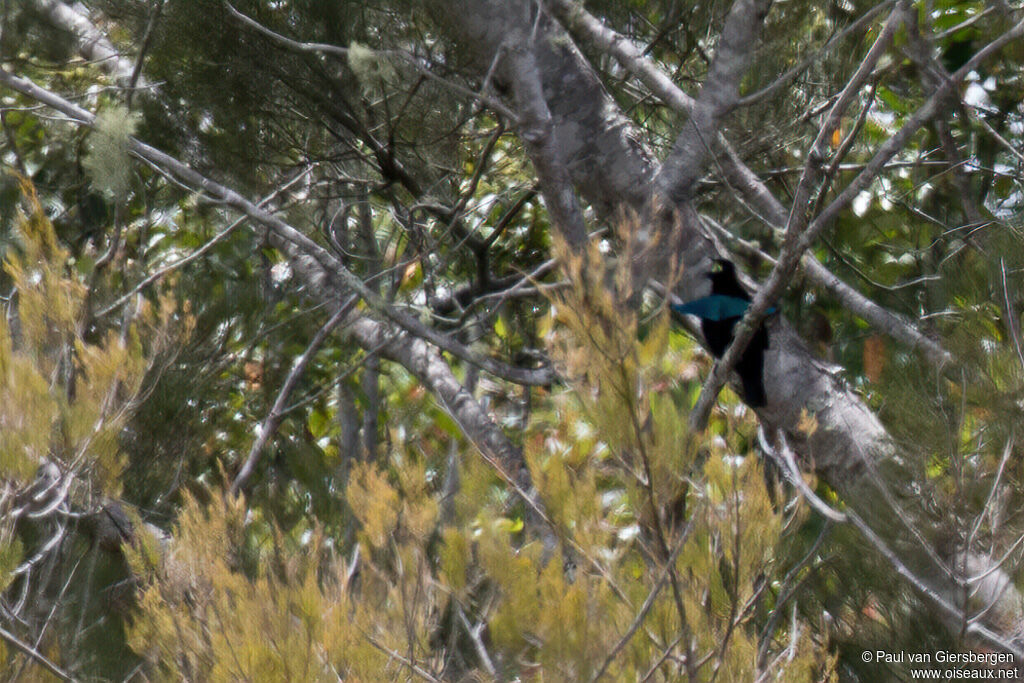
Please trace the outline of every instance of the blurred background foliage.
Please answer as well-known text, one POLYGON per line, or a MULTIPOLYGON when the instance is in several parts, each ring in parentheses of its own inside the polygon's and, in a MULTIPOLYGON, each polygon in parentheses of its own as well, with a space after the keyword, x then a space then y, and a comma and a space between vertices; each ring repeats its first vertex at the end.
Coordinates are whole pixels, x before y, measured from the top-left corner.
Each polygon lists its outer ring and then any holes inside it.
MULTIPOLYGON (((92 0, 84 8, 118 48, 142 59, 147 87, 129 98, 30 2, 0 2, 0 59, 5 67, 109 117, 111 128, 127 131, 254 198, 264 198, 394 304, 480 351, 522 365, 552 355, 566 380, 545 388, 516 388, 453 361, 460 378, 523 451, 555 532, 554 546, 523 531, 531 513, 412 375, 339 337, 322 347, 299 381, 244 499, 224 497, 284 379, 326 318, 273 246, 242 224, 197 258, 141 291, 131 310, 179 312, 176 341, 155 322, 137 333, 124 309, 103 310, 146 277, 208 243, 237 217, 141 163, 102 165, 103 141, 9 90, 1 91, 0 241, 6 264, 0 291, 25 340, 0 347, 0 365, 24 369, 0 411, 4 426, 24 409, 36 451, 81 443, 67 386, 51 379, 69 347, 83 377, 119 377, 125 414, 73 470, 83 474, 81 505, 116 496, 150 527, 125 564, 71 539, 45 576, 11 573, 47 541, 50 530, 0 524, 0 619, 39 638, 39 651, 84 680, 404 679, 417 670, 448 680, 588 680, 605 665, 612 680, 747 680, 756 666, 777 680, 878 680, 882 668, 861 663, 861 650, 965 648, 854 532, 811 514, 758 456, 757 420, 726 390, 704 436, 684 428, 711 360, 652 303, 631 311, 604 284, 628 258, 629 244, 605 235, 582 263, 558 251, 519 140, 499 117, 379 50, 402 51, 452 83, 479 89, 460 69, 463 56, 416 1, 238 0, 233 7, 283 36, 353 49, 348 60, 289 50, 233 20, 226 2, 92 0), (698 672, 664 652, 681 636, 709 655, 698 672), (48 596, 55 613, 9 617, 29 590, 48 596), (25 225, 53 225, 47 254, 26 251, 25 225), (619 641, 651 593, 644 624, 628 642, 619 641), (40 265, 47 277, 28 283, 23 258, 40 265), (30 331, 40 324, 61 337, 56 346, 30 331), (52 288, 62 288, 71 310, 54 309, 52 288), (27 306, 35 290, 49 312, 27 306), (508 287, 530 273, 536 276, 510 295, 508 287)), ((1016 42, 967 78, 961 92, 970 109, 925 129, 829 229, 814 251, 823 264, 876 302, 913 320, 979 373, 953 383, 798 277, 781 304, 783 313, 881 416, 913 473, 919 501, 954 542, 982 516, 973 537, 1000 557, 1019 535, 1022 476, 1016 433, 1024 397, 1024 359, 1017 344, 1022 312, 1021 165, 1024 43, 1016 42), (988 498, 997 472, 1005 486, 988 498)), ((856 67, 881 22, 856 23, 872 2, 774 4, 743 93, 755 93, 792 67, 809 62, 792 83, 737 110, 724 130, 743 159, 788 204, 822 109, 856 67)), ((640 44, 689 93, 703 81, 728 4, 590 1, 588 9, 640 44)), ((840 188, 928 95, 905 30, 861 97, 864 116, 844 121, 840 138, 857 133, 831 183, 840 188)), ((943 64, 952 70, 1008 24, 993 3, 938 1, 916 5, 943 64)), ((602 54, 588 54, 608 89, 662 157, 679 129, 677 117, 602 54)), ((701 183, 698 209, 744 243, 775 254, 779 240, 712 171, 701 183)), ((36 468, 5 427, 0 476, 5 484, 28 482, 36 468)), ((90 420, 104 403, 80 382, 75 397, 90 420)), ((34 666, 9 647, 0 663, 15 678, 34 666)), ((755 276, 769 268, 753 254, 740 265, 755 276)), ((831 501, 829 487, 807 475, 818 494, 831 501)), ((1017 551, 1004 568, 1016 581, 1017 551)))

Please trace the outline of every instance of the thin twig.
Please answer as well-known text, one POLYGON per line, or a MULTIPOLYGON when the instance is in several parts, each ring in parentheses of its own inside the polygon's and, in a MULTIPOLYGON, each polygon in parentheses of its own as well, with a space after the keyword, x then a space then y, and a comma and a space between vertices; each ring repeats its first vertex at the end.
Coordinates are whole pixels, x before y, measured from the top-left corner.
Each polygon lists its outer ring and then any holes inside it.
MULTIPOLYGON (((280 218, 265 211, 238 192, 203 175, 171 156, 135 139, 130 139, 129 147, 133 154, 165 170, 193 191, 201 191, 225 205, 245 214, 266 229, 281 246, 285 245, 302 252, 294 258, 308 259, 318 268, 327 282, 340 289, 355 292, 373 309, 410 333, 499 378, 521 385, 548 385, 556 378, 551 367, 530 368, 516 367, 487 356, 479 355, 457 339, 430 328, 413 315, 392 305, 371 289, 330 252, 305 234, 280 218)), ((94 115, 28 80, 0 68, 0 82, 63 113, 81 125, 93 126, 94 115)))
POLYGON ((1001 279, 1005 306, 1005 314, 1014 344, 1015 349, 1023 369, 1024 367, 1024 352, 1022 348, 1020 336, 1020 331, 1017 317, 1009 295, 1005 263, 1005 259, 1001 257, 1000 262, 1001 279))
MULTIPOLYGON (((506 117, 510 122, 516 122, 519 118, 512 110, 500 102, 488 97, 481 92, 477 92, 441 77, 418 62, 416 58, 400 50, 373 50, 375 54, 391 57, 397 57, 419 73, 474 102, 479 101, 506 117)), ((273 31, 240 12, 225 0, 225 5, 229 12, 237 21, 283 46, 298 52, 328 54, 338 58, 348 60, 350 49, 323 43, 296 41, 273 31)))
MULTIPOLYGON (((248 220, 249 216, 242 216, 234 221, 197 249, 188 255, 155 271, 141 281, 128 292, 96 313, 94 317, 99 318, 115 310, 148 286, 173 271, 187 265, 201 256, 232 233, 238 226, 248 220)), ((310 172, 314 166, 311 166, 257 202, 256 206, 263 207, 281 193, 310 172)))
POLYGON ((414 673, 418 676, 431 683, 441 683, 441 679, 434 676, 413 661, 408 659, 396 651, 386 646, 367 634, 365 636, 368 642, 376 648, 410 669, 414 673))
POLYGON ((789 84, 808 68, 813 65, 820 62, 823 54, 849 34, 862 28, 879 14, 890 6, 893 0, 887 0, 871 8, 862 16, 834 35, 819 49, 799 64, 780 76, 774 81, 763 88, 740 99, 738 106, 747 106, 756 102, 771 94, 780 88, 789 84))
MULTIPOLYGON (((853 510, 847 510, 846 515, 849 520, 883 556, 898 573, 920 592, 930 599, 932 603, 958 623, 962 623, 965 619, 964 613, 932 587, 910 570, 896 554, 853 510)), ((1024 657, 1024 650, 1020 646, 980 624, 968 621, 967 633, 978 637, 1018 658, 1024 657)))
MULTIPOLYGON (((874 181, 881 169, 939 109, 954 87, 983 62, 1004 47, 1024 34, 1024 19, 985 46, 937 88, 923 105, 909 117, 901 129, 883 144, 862 172, 803 230, 803 214, 797 210, 792 214, 785 244, 777 266, 765 284, 755 297, 735 331, 734 340, 705 383, 700 399, 691 414, 691 427, 699 431, 706 423, 716 396, 724 384, 727 373, 748 345, 767 311, 787 285, 804 252, 811 247, 821 232, 829 225, 854 197, 874 181)), ((813 153, 808 165, 813 165, 814 157, 813 153)), ((794 207, 803 206, 798 202, 794 202, 794 207)), ((861 66, 866 67, 866 59, 861 66)))
POLYGON ((235 478, 230 489, 231 495, 236 495, 246 484, 253 473, 257 462, 264 446, 275 432, 284 414, 283 410, 292 391, 308 365, 330 333, 344 320, 358 301, 358 297, 352 296, 339 309, 317 332, 302 355, 295 363, 281 387, 270 411, 262 423, 256 440, 253 444, 245 461, 235 478))
POLYGON ((2 638, 16 649, 34 660, 49 672, 63 681, 74 682, 75 678, 65 672, 30 645, 21 640, 0 625, 0 638, 2 638))
POLYGON ((144 61, 151 47, 156 25, 162 13, 165 4, 165 0, 158 0, 153 10, 144 33, 141 44, 129 81, 127 94, 126 98, 127 106, 131 108, 133 96, 140 78, 144 61))
POLYGON ((691 520, 681 534, 668 558, 662 571, 654 586, 645 600, 630 626, 611 650, 597 671, 590 680, 594 683, 604 675, 610 665, 622 650, 626 646, 643 623, 654 602, 661 590, 667 582, 679 554, 685 545, 693 526, 693 521, 691 520))
POLYGON ((455 607, 464 627, 469 635, 480 658, 489 674, 493 677, 497 677, 497 671, 488 652, 481 638, 480 633, 486 622, 483 622, 474 627, 470 624, 461 605, 455 607))
POLYGON ((758 434, 762 449, 780 466, 785 476, 812 508, 828 520, 838 523, 843 523, 848 520, 843 512, 836 510, 820 499, 814 491, 805 482, 797 464, 793 453, 786 443, 783 435, 778 431, 779 444, 777 448, 768 443, 760 429, 758 434))
MULTIPOLYGON (((631 45, 629 39, 603 25, 580 4, 567 0, 544 0, 547 6, 576 38, 611 54, 626 71, 641 81, 674 111, 689 115, 694 105, 693 98, 684 92, 652 61, 631 45)), ((908 321, 870 300, 834 275, 811 254, 805 254, 802 262, 810 279, 825 289, 845 307, 880 330, 912 348, 921 350, 928 361, 941 369, 951 366, 954 360, 951 354, 934 341, 924 336, 908 321)), ((760 213, 743 201, 739 202, 766 225, 778 228, 785 223, 787 212, 759 178, 740 158, 720 132, 714 140, 717 151, 716 160, 720 163, 728 187, 734 186, 760 208, 760 213)), ((944 162, 890 162, 885 163, 885 168, 897 168, 944 162)), ((764 175, 802 172, 802 168, 767 170, 764 175)), ((839 171, 862 170, 863 164, 840 164, 839 171)), ((883 10, 890 3, 882 2, 877 7, 883 10)), ((746 103, 742 97, 738 105, 746 103)))

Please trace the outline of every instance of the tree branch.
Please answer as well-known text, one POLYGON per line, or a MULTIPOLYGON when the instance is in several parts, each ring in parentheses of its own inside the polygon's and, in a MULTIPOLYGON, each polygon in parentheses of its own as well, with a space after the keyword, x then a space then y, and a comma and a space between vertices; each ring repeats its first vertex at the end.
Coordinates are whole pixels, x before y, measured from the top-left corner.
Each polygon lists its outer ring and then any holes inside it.
POLYGON ((736 103, 738 107, 748 106, 761 100, 793 82, 799 75, 821 59, 824 54, 840 41, 852 33, 862 29, 877 16, 892 5, 894 0, 886 0, 865 11, 863 15, 829 38, 824 45, 803 61, 778 77, 773 82, 757 91, 744 96, 736 103))
POLYGON ((668 206, 676 206, 690 199, 696 182, 700 176, 710 149, 723 119, 736 105, 739 97, 739 83, 746 72, 760 33, 762 23, 767 14, 770 0, 735 0, 725 22, 708 76, 694 105, 689 119, 678 136, 669 155, 664 161, 655 181, 656 191, 669 199, 668 206))
POLYGON ((817 182, 828 142, 846 110, 890 44, 902 20, 903 6, 901 1, 890 16, 883 29, 854 74, 843 89, 821 127, 808 155, 808 160, 796 192, 786 231, 782 252, 772 272, 761 291, 757 293, 734 332, 733 340, 706 380, 696 404, 690 415, 690 427, 698 431, 703 431, 712 407, 732 368, 746 349, 768 311, 785 291, 792 274, 810 243, 798 241, 807 220, 806 209, 809 204, 813 185, 817 182))
MULTIPOLYGON (((408 313, 394 307, 373 291, 328 251, 304 234, 281 219, 270 214, 234 190, 206 177, 172 157, 144 143, 131 139, 129 147, 133 154, 163 169, 186 186, 205 193, 215 200, 243 213, 279 239, 294 245, 301 250, 301 257, 311 259, 320 267, 318 272, 336 288, 355 292, 372 308, 410 332, 495 376, 517 384, 532 385, 548 385, 554 380, 554 374, 550 368, 529 369, 510 366, 488 357, 475 354, 465 345, 428 327, 408 313)), ((75 122, 88 126, 92 125, 93 115, 51 92, 39 87, 30 81, 0 69, 0 82, 67 115, 75 122)), ((322 281, 313 285, 320 286, 329 283, 322 281)))
POLYGON ((353 296, 341 306, 317 332, 303 353, 295 362, 282 385, 271 409, 262 423, 257 436, 242 466, 231 484, 230 493, 233 497, 238 494, 251 477, 263 448, 276 431, 285 413, 286 403, 310 361, 316 354, 328 336, 346 317, 357 302, 357 298, 353 296))
MULTIPOLYGON (((524 384, 552 382, 553 374, 550 369, 530 370, 503 367, 501 363, 471 354, 465 346, 427 328, 408 314, 392 309, 328 252, 293 227, 266 212, 233 190, 207 178, 173 158, 143 143, 132 140, 130 146, 134 153, 161 168, 195 191, 202 191, 248 216, 264 228, 291 260, 291 265, 305 280, 311 293, 333 306, 346 294, 357 293, 374 308, 382 305, 388 316, 406 321, 408 332, 361 315, 345 321, 350 334, 362 348, 374 351, 406 368, 429 388, 484 457, 526 500, 531 510, 543 511, 542 505, 531 491, 530 475, 520 452, 493 422, 482 407, 455 378, 449 365, 423 341, 428 337, 455 355, 466 354, 480 362, 478 368, 499 370, 499 376, 519 378, 524 384)), ((76 123, 89 126, 94 118, 90 113, 27 80, 0 69, 0 82, 67 115, 76 123)))
POLYGON ((2 638, 16 649, 35 661, 50 673, 63 681, 70 682, 77 680, 65 672, 30 645, 21 640, 11 633, 2 627, 0 627, 0 638, 2 638))
POLYGON ((906 145, 910 138, 924 123, 932 118, 950 93, 972 71, 1008 44, 1024 35, 1024 19, 973 55, 967 62, 936 89, 924 104, 908 119, 901 129, 883 144, 861 172, 815 219, 801 238, 801 242, 811 242, 824 227, 832 222, 838 215, 856 196, 873 182, 887 162, 906 145))
POLYGON ((560 232, 572 248, 578 249, 585 243, 587 234, 582 215, 568 171, 553 138, 554 125, 546 103, 535 59, 530 46, 522 43, 526 36, 520 36, 515 46, 510 49, 511 55, 509 73, 513 86, 517 107, 522 114, 517 128, 537 171, 542 197, 560 232))
POLYGON ((139 78, 135 73, 135 67, 131 60, 124 58, 105 35, 84 16, 73 8, 58 0, 32 0, 33 4, 46 16, 50 23, 71 33, 74 37, 79 52, 87 59, 97 63, 102 70, 110 74, 121 86, 130 87, 148 88, 152 86, 143 78, 139 78))
POLYGON ((644 52, 634 45, 624 36, 606 27, 585 9, 583 5, 573 0, 544 0, 544 4, 572 35, 578 38, 585 38, 590 45, 610 54, 629 72, 637 76, 656 95, 673 109, 682 112, 691 112, 695 104, 694 99, 681 90, 664 71, 644 56, 644 52))
MULTIPOLYGON (((937 88, 924 104, 911 116, 900 130, 886 141, 865 168, 805 230, 800 230, 803 220, 796 212, 809 196, 810 180, 816 158, 820 159, 829 128, 836 124, 833 116, 828 117, 832 123, 823 126, 809 156, 808 169, 801 184, 787 230, 786 241, 778 262, 771 275, 753 299, 742 320, 736 327, 733 343, 713 370, 691 415, 691 426, 705 424, 715 397, 725 381, 726 373, 721 366, 731 367, 746 348, 765 314, 787 285, 804 252, 810 248, 826 225, 830 223, 849 201, 872 182, 886 162, 906 145, 912 135, 933 116, 957 83, 987 58, 1008 43, 1024 34, 1024 19, 1015 26, 977 53, 947 81, 937 88)), ((867 77, 869 59, 865 59, 858 72, 863 80, 867 77)), ((879 46, 885 31, 874 44, 879 46)), ((875 61, 881 54, 874 54, 875 61)), ((851 90, 847 87, 844 94, 851 90)))
MULTIPOLYGON (((680 113, 690 113, 694 103, 692 98, 677 87, 659 67, 636 50, 626 38, 604 26, 580 5, 568 0, 546 0, 546 4, 576 38, 612 54, 627 71, 638 78, 671 108, 680 113)), ((954 357, 939 344, 924 335, 909 321, 874 302, 840 279, 819 262, 813 254, 805 253, 800 263, 813 283, 827 291, 842 305, 877 329, 913 349, 920 350, 928 362, 939 368, 948 368, 954 364, 954 357)), ((742 160, 722 134, 715 137, 716 160, 727 182, 758 210, 757 219, 779 230, 786 224, 788 212, 758 177, 742 160)), ((875 16, 892 2, 883 2, 868 12, 864 19, 875 16)), ((741 98, 737 106, 746 104, 746 98, 741 98)), ((861 19, 849 28, 863 25, 861 19)), ((820 51, 828 49, 831 39, 820 51)), ((833 38, 845 35, 845 31, 833 38)))

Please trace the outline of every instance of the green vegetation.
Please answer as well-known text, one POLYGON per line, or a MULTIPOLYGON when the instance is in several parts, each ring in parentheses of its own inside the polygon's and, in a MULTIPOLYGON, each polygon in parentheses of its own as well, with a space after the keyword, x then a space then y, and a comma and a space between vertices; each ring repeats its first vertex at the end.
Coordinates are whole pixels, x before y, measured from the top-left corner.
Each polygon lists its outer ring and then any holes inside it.
POLYGON ((866 661, 863 652, 1011 652, 1023 668, 1021 411, 1024 401, 1023 43, 1019 2, 766 3, 586 2, 220 0, 0 3, 0 638, 2 680, 155 681, 869 681, 909 679, 910 663, 866 661), (729 258, 751 298, 779 281, 763 308, 765 405, 747 406, 735 376, 713 399, 706 426, 696 411, 716 364, 695 321, 669 311, 707 295, 712 259, 729 258))

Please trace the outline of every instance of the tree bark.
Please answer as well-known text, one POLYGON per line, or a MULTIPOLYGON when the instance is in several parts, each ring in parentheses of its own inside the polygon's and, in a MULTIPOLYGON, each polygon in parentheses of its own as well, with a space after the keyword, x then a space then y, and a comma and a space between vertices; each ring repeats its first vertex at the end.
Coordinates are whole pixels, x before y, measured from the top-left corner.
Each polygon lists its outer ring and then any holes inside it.
MULTIPOLYGON (((504 34, 530 35, 543 101, 530 103, 528 107, 550 111, 550 139, 557 149, 544 152, 564 162, 575 188, 603 219, 614 222, 626 210, 648 218, 636 235, 647 248, 641 274, 666 273, 672 257, 684 266, 676 294, 686 301, 708 293, 705 272, 717 252, 714 240, 706 233, 691 201, 693 184, 698 179, 724 116, 738 99, 737 84, 744 73, 757 27, 766 5, 738 0, 725 27, 732 33, 720 40, 726 53, 692 105, 693 112, 666 163, 660 165, 643 141, 642 132, 622 113, 590 65, 561 26, 545 14, 534 18, 520 0, 463 0, 432 5, 454 44, 469 50, 469 61, 482 74, 497 59, 499 80, 515 81, 514 67, 502 66, 501 46, 504 34), (528 20, 534 25, 509 25, 528 20)), ((903 515, 909 514, 920 538, 900 544, 899 549, 911 556, 911 569, 932 574, 941 594, 960 604, 960 580, 935 568, 936 552, 920 544, 934 542, 935 527, 922 510, 900 511, 890 489, 909 496, 917 478, 912 465, 903 461, 880 420, 839 375, 839 369, 816 359, 787 320, 777 316, 766 322, 771 345, 765 355, 764 381, 769 401, 758 415, 769 430, 780 429, 808 465, 833 486, 873 529, 900 542, 906 530, 903 515), (882 490, 887 504, 875 504, 882 490)), ((950 358, 941 348, 913 335, 904 335, 911 344, 923 348, 933 362, 945 364, 950 358)), ((773 197, 761 204, 771 206, 774 220, 783 218, 773 197)), ((1008 601, 1018 603, 1020 597, 1012 587, 1000 586, 1014 596, 1008 601)), ((517 90, 517 108, 523 110, 522 91, 517 90)), ((538 150, 527 145, 527 152, 534 156, 538 150)), ((549 159, 534 160, 535 166, 547 163, 549 159)), ((751 178, 742 177, 749 189, 751 178)))

